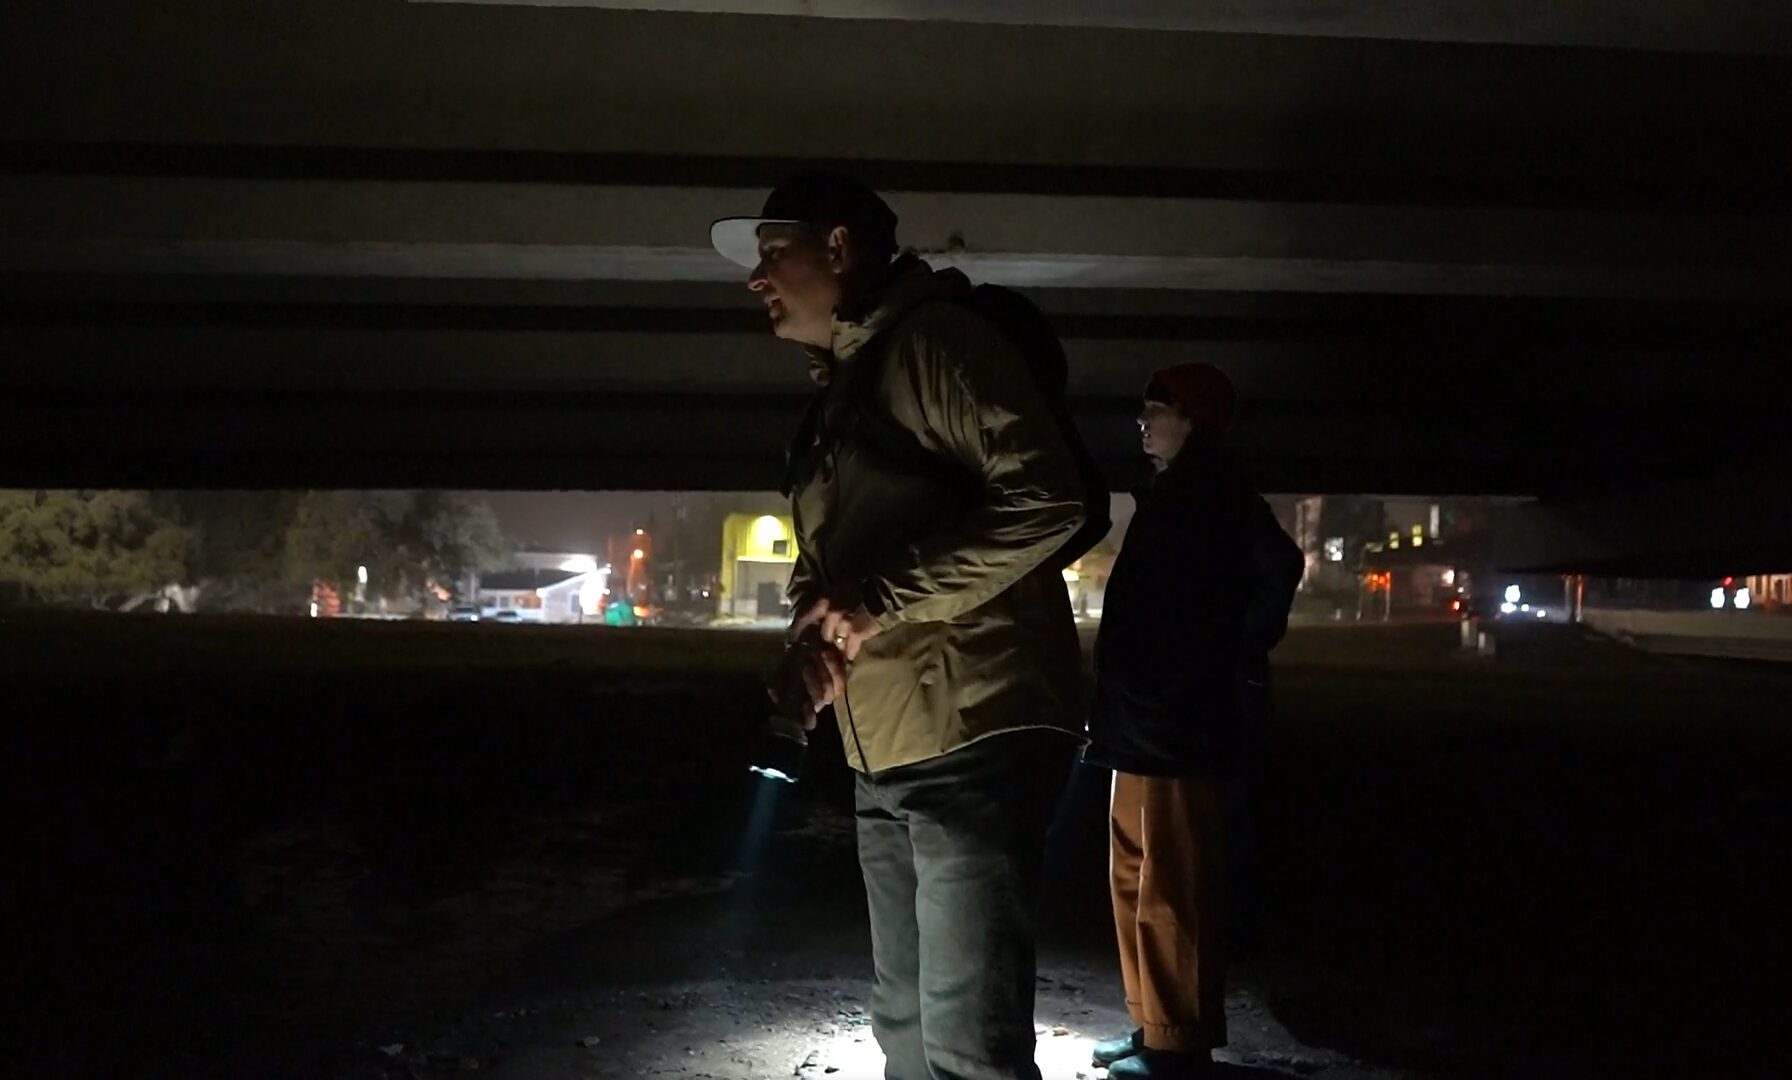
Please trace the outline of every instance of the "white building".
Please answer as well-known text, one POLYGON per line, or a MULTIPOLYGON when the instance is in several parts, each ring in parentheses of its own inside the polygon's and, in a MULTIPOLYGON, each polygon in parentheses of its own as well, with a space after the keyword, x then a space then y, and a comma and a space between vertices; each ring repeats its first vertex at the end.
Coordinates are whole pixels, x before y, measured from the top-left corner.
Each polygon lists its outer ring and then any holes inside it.
POLYGON ((608 576, 606 568, 582 571, 534 568, 504 571, 485 575, 480 580, 477 600, 482 619, 493 619, 503 612, 515 612, 518 621, 540 623, 576 623, 601 620, 601 603, 608 576))

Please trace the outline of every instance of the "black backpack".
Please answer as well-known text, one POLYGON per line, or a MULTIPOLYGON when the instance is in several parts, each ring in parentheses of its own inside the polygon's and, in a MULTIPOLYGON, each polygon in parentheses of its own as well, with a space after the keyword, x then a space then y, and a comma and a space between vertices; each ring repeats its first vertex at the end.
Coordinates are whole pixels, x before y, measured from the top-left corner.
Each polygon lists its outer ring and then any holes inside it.
MULTIPOLYGON (((1104 476, 1071 417, 1067 401, 1068 358, 1056 334, 1039 308, 1024 296, 1000 285, 977 285, 966 298, 953 300, 992 322, 1023 357, 1075 461, 1084 492, 1085 523, 1060 547, 1050 564, 1056 569, 1067 568, 1105 538, 1111 529, 1109 490, 1104 476)), ((901 471, 931 477, 952 488, 967 489, 974 481, 959 464, 929 449, 878 405, 874 397, 887 352, 875 338, 860 350, 867 363, 854 365, 845 405, 830 432, 821 432, 823 395, 817 395, 793 445, 784 487, 786 496, 795 488, 798 476, 812 470, 814 451, 823 443, 844 438, 901 471)), ((901 319, 877 336, 882 338, 901 324, 901 319)))

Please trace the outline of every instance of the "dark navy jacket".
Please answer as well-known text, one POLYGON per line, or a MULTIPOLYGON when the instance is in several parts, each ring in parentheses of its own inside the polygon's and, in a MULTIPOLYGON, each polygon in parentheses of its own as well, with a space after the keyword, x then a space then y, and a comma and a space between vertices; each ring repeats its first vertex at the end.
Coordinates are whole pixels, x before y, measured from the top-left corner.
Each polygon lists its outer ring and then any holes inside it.
POLYGON ((1142 775, 1227 775, 1234 769, 1244 715, 1240 695, 1267 684, 1268 654, 1286 631, 1288 611, 1304 569, 1304 558, 1228 453, 1213 446, 1192 444, 1138 496, 1138 507, 1108 582, 1095 652, 1096 686, 1086 758, 1090 763, 1142 775))

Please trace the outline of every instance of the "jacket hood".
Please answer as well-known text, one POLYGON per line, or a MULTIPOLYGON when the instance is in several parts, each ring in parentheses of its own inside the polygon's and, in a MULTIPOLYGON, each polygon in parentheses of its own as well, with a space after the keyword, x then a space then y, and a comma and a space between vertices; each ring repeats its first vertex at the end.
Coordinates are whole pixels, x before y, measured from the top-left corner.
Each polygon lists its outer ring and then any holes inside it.
POLYGON ((827 386, 837 365, 849 362, 866 344, 917 306, 935 300, 971 297, 972 286, 968 278, 955 268, 936 272, 916 255, 905 254, 893 261, 885 284, 859 310, 841 310, 833 320, 831 349, 809 348, 809 376, 818 385, 827 386))

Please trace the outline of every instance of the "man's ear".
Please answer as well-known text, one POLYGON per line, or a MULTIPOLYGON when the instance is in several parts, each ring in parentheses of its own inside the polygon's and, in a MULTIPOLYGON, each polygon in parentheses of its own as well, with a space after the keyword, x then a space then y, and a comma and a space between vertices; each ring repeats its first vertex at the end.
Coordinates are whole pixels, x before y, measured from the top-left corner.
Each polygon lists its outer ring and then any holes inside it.
POLYGON ((826 242, 830 270, 838 275, 851 269, 853 262, 849 230, 844 226, 836 226, 829 231, 826 242))

